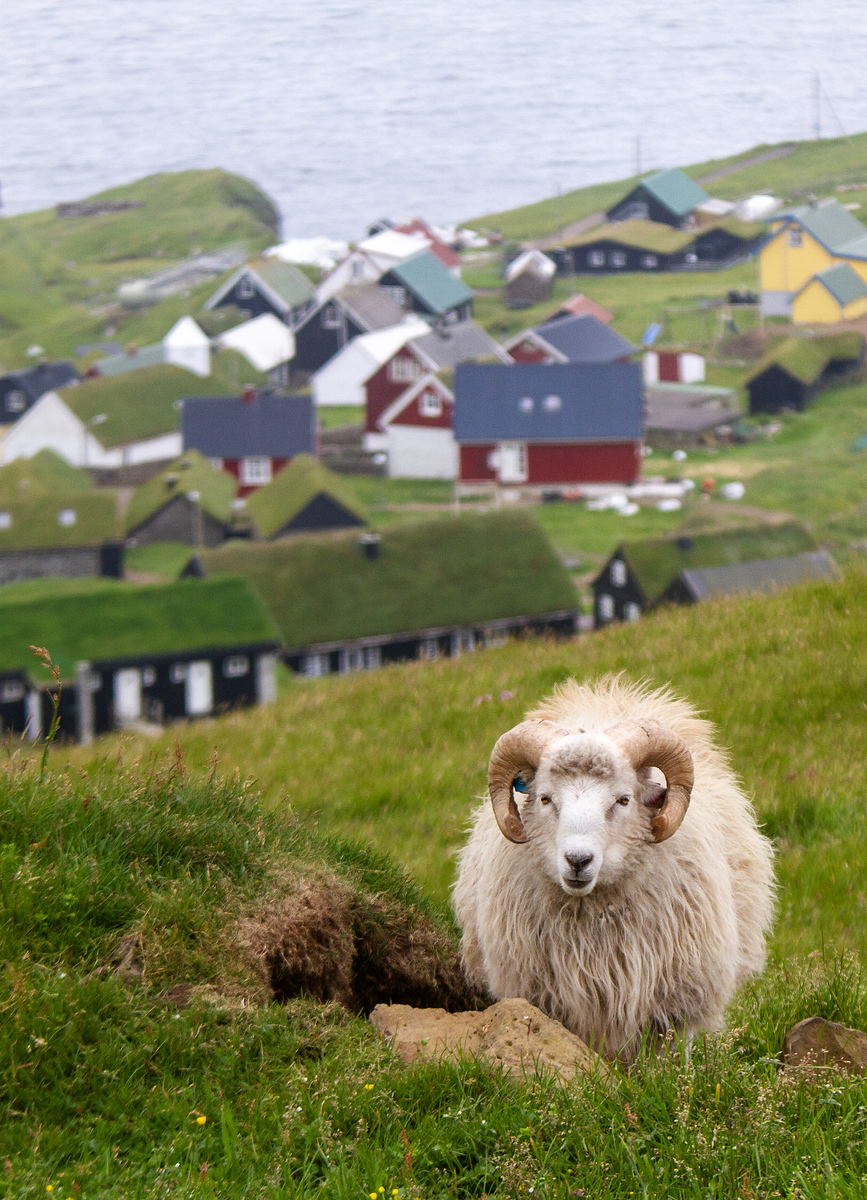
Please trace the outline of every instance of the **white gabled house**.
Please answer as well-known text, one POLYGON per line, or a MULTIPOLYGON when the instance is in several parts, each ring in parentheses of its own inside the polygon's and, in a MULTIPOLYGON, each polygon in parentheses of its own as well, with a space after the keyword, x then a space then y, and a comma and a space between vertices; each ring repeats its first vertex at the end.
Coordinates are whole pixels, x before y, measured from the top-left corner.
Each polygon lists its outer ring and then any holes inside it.
POLYGON ((102 376, 112 376, 165 363, 181 367, 200 377, 209 377, 211 372, 210 355, 210 340, 193 318, 186 316, 178 320, 165 336, 161 342, 111 355, 94 363, 95 370, 102 376))
POLYGON ((435 374, 427 373, 399 396, 380 416, 376 423, 381 432, 366 435, 365 444, 368 448, 384 450, 388 456, 387 472, 390 477, 453 479, 458 477, 459 453, 453 432, 453 394, 435 374))
POLYGON ((316 300, 320 303, 328 299, 346 286, 377 282, 390 268, 428 248, 430 241, 420 233, 407 234, 387 229, 359 242, 355 249, 319 284, 316 290, 316 300))
POLYGON ((365 386, 369 379, 397 354, 409 341, 430 334, 430 326, 421 319, 413 316, 406 319, 403 323, 356 337, 312 375, 311 382, 315 405, 319 407, 352 405, 361 406, 366 404, 365 386))
POLYGON ((271 313, 264 313, 229 330, 214 339, 214 346, 234 349, 243 355, 254 368, 261 372, 272 372, 293 360, 295 353, 295 342, 294 335, 287 325, 271 313))

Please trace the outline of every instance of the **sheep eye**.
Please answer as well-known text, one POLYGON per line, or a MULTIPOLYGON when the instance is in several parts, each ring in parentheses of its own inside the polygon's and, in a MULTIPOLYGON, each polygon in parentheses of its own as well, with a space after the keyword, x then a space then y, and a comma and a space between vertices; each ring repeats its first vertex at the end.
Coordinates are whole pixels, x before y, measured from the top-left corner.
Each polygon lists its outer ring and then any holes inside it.
POLYGON ((626 807, 630 802, 630 796, 622 796, 617 798, 616 802, 617 804, 626 807))
POLYGON ((539 798, 541 805, 547 805, 551 803, 551 796, 544 795, 539 798))

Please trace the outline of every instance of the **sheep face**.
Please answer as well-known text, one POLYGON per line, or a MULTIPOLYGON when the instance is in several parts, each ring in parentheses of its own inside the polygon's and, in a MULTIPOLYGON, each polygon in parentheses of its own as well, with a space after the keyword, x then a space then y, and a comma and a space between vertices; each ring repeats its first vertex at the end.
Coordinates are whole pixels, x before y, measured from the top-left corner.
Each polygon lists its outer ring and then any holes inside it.
POLYGON ((615 884, 627 874, 637 849, 651 840, 649 806, 654 812, 665 790, 645 778, 647 771, 637 773, 605 736, 571 735, 556 742, 542 758, 528 791, 528 802, 523 815, 527 831, 541 856, 544 872, 568 894, 579 897, 589 894, 595 887, 615 884))

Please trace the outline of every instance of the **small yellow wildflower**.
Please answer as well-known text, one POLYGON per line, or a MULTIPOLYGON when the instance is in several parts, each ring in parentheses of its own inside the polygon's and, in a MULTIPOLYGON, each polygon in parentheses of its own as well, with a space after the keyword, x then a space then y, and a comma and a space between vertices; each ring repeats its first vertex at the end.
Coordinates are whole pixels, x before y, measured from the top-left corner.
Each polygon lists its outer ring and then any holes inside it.
POLYGON ((374 1086, 374 1084, 370 1083, 363 1085, 365 1086, 365 1090, 373 1090, 374 1086))
POLYGON ((207 1118, 205 1115, 199 1115, 196 1119, 198 1125, 202 1126, 206 1124, 207 1118))
POLYGON ((396 1188, 392 1190, 391 1195, 396 1198, 399 1194, 399 1189, 396 1188))
POLYGON ((378 1200, 378 1196, 377 1192, 373 1192, 369 1193, 369 1200, 378 1200))

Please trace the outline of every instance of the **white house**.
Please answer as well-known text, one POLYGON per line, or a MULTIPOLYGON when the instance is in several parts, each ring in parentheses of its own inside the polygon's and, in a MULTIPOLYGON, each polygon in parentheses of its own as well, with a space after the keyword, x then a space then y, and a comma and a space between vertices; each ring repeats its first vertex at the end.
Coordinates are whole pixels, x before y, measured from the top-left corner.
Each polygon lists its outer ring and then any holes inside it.
POLYGON ((430 240, 420 234, 406 234, 388 229, 362 240, 356 247, 316 288, 317 302, 322 303, 346 286, 377 282, 385 272, 397 264, 428 248, 430 240))
POLYGON ((390 477, 456 479, 459 471, 459 449, 452 430, 454 397, 450 390, 434 374, 427 374, 411 387, 407 388, 380 417, 377 423, 382 431, 381 435, 368 435, 368 439, 378 436, 380 446, 388 455, 387 472, 390 477))
POLYGON ((207 377, 211 374, 210 357, 210 339, 191 317, 185 315, 170 329, 161 342, 113 355, 97 361, 94 365, 100 375, 111 376, 164 363, 170 363, 184 368, 200 377, 207 377))
POLYGON ((295 340, 292 331, 272 313, 265 313, 225 332, 214 339, 214 345, 233 349, 241 353, 254 368, 262 372, 270 371, 290 361, 295 356, 295 340))
POLYGON ((311 384, 316 407, 344 405, 364 406, 366 399, 364 383, 412 339, 430 334, 430 326, 419 318, 412 316, 403 323, 356 337, 312 375, 311 384))

